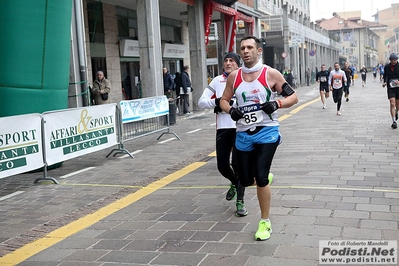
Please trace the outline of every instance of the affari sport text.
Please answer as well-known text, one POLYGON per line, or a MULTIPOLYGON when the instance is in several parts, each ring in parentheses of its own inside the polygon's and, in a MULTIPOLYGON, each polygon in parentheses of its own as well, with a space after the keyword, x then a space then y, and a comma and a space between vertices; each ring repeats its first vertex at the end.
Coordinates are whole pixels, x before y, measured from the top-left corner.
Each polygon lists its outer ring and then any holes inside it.
POLYGON ((11 144, 17 144, 25 142, 35 141, 36 139, 36 132, 35 128, 30 130, 25 130, 18 132, 2 134, 0 134, 0 147, 3 146, 7 146, 11 144))
POLYGON ((87 133, 104 128, 108 128, 114 124, 114 116, 111 115, 97 118, 92 118, 92 116, 88 116, 88 111, 85 109, 82 111, 78 125, 66 128, 62 128, 54 130, 51 133, 50 141, 67 138, 70 137, 85 133, 87 133))
POLYGON ((70 153, 90 148, 104 144, 108 142, 107 136, 113 135, 115 131, 114 124, 114 116, 110 115, 94 118, 88 115, 88 111, 85 109, 80 113, 80 122, 73 122, 78 124, 73 126, 56 129, 51 131, 50 138, 50 143, 51 149, 55 149, 64 147, 63 151, 64 155, 70 153))

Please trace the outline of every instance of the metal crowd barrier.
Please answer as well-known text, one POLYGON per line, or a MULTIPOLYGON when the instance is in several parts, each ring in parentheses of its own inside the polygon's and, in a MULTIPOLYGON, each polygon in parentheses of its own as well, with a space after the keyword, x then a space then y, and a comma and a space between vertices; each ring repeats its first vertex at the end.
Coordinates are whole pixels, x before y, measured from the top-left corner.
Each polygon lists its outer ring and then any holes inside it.
POLYGON ((170 109, 169 111, 170 104, 166 96, 157 96, 152 97, 119 102, 117 110, 117 119, 119 120, 118 135, 118 148, 111 150, 106 157, 109 157, 113 152, 115 157, 117 154, 126 153, 132 158, 134 158, 133 154, 124 147, 124 143, 138 138, 159 132, 164 131, 157 139, 158 140, 165 134, 172 134, 179 140, 181 140, 179 136, 175 133, 170 131, 170 109))
POLYGON ((119 105, 109 104, 59 110, 48 112, 5 117, 0 117, 0 179, 10 176, 31 171, 37 171, 43 169, 43 176, 35 179, 34 184, 43 179, 58 183, 56 179, 48 176, 48 168, 67 160, 117 145, 118 149, 113 149, 106 157, 115 152, 114 156, 119 153, 127 153, 131 158, 135 158, 124 146, 125 142, 144 136, 164 131, 157 139, 161 138, 165 134, 172 134, 180 141, 179 135, 170 131, 169 102, 166 96, 160 96, 128 101, 121 101, 119 105))
POLYGON ((34 184, 41 180, 48 180, 58 183, 56 179, 48 176, 47 171, 49 166, 55 165, 64 161, 113 146, 117 143, 117 128, 118 122, 116 118, 116 104, 106 104, 106 105, 75 108, 46 112, 42 114, 32 114, 4 117, 0 118, 0 179, 6 177, 26 172, 41 170, 43 167, 43 177, 35 178, 34 184))

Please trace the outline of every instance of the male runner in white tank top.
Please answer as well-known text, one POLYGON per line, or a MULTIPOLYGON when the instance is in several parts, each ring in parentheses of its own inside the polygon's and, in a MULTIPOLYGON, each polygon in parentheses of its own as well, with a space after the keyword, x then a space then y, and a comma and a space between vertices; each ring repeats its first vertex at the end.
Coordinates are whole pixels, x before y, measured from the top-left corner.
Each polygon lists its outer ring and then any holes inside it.
POLYGON ((230 114, 231 118, 236 122, 237 132, 236 136, 237 166, 240 183, 244 186, 252 186, 256 180, 258 199, 261 213, 261 217, 255 237, 256 240, 268 240, 272 231, 271 224, 269 217, 271 194, 270 186, 272 175, 269 175, 273 157, 277 148, 281 141, 278 118, 277 109, 290 107, 298 102, 297 94, 289 85, 279 71, 269 66, 263 65, 259 58, 262 53, 262 47, 259 39, 253 36, 246 36, 240 42, 240 53, 244 64, 242 68, 230 74, 220 103, 222 110, 230 114), (229 102, 235 93, 238 107, 230 106, 229 102), (285 97, 279 101, 275 99, 276 92, 285 97))

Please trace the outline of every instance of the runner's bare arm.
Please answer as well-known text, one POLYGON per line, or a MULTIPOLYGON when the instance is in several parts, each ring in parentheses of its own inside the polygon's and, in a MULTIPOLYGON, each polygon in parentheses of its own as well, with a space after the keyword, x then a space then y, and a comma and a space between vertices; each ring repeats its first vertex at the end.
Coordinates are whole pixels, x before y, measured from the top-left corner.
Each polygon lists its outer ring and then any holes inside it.
MULTIPOLYGON (((267 75, 267 79, 269 84, 272 88, 273 90, 278 92, 279 93, 284 95, 284 91, 288 91, 293 90, 288 84, 281 73, 275 69, 272 68, 268 70, 267 75), (289 86, 289 88, 285 89, 284 86, 289 86)), ((280 100, 279 99, 280 108, 286 108, 290 107, 298 102, 297 94, 294 92, 280 100)))

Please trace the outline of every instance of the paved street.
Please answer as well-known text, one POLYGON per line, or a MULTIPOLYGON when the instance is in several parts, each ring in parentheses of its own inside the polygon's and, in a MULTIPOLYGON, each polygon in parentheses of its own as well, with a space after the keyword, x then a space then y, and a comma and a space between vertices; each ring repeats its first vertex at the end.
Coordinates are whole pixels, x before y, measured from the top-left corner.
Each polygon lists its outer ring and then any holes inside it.
POLYGON ((369 73, 366 87, 362 87, 360 79, 351 87, 350 100, 342 103, 342 116, 338 116, 331 96, 327 101, 328 109, 323 109, 319 97, 318 84, 297 89, 300 102, 292 108, 279 110, 283 140, 277 151, 271 171, 276 175, 272 190, 271 220, 273 229, 272 238, 263 242, 253 241, 260 216, 255 187, 246 188, 245 201, 249 216, 235 217, 235 203, 224 200, 229 183, 218 173, 215 156, 215 120, 213 111, 194 112, 191 116, 180 116, 171 128, 182 140, 177 140, 172 133, 157 139, 161 132, 127 142, 125 148, 134 153, 135 159, 121 155, 105 158, 111 148, 64 162, 60 168, 49 171, 49 176, 59 180, 58 186, 48 181, 32 184, 42 173, 28 173, 0 179, 0 265, 55 266, 80 265, 104 266, 109 265, 241 265, 245 266, 284 265, 318 265, 319 240, 399 240, 399 129, 392 130, 386 91, 369 73))

